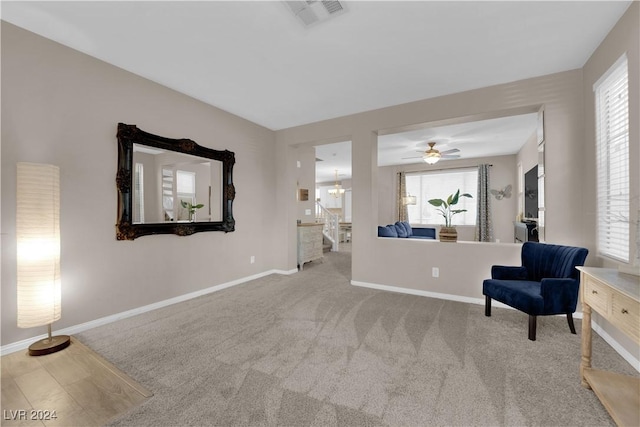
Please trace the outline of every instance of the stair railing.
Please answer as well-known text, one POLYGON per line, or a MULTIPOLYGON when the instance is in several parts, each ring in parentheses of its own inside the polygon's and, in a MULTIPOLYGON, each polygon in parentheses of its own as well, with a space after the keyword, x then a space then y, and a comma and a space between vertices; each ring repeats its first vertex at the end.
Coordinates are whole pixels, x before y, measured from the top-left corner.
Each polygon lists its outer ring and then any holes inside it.
POLYGON ((339 216, 331 212, 323 206, 320 202, 316 201, 316 223, 323 223, 323 235, 332 243, 332 251, 339 251, 339 235, 340 231, 339 216))

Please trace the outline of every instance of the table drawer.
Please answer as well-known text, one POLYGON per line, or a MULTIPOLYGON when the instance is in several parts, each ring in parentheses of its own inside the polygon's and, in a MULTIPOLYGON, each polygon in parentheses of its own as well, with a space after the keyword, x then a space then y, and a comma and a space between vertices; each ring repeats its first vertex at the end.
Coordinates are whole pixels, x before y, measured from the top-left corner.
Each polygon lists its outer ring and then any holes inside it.
POLYGON ((608 315, 611 302, 612 294, 610 288, 596 280, 587 276, 585 281, 585 285, 583 297, 585 302, 595 310, 604 315, 608 315))
POLYGON ((613 321, 620 329, 626 333, 637 342, 640 342, 640 309, 638 303, 632 299, 622 294, 614 294, 613 297, 612 312, 611 317, 613 321))

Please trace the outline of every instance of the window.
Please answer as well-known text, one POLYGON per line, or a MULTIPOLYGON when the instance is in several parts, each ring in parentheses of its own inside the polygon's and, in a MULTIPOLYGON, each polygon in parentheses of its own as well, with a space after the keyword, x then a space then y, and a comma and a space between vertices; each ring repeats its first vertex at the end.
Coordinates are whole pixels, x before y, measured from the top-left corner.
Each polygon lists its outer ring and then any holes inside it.
POLYGON ((188 203, 194 205, 196 204, 196 195, 195 191, 196 183, 195 179, 196 175, 195 172, 176 170, 176 196, 180 203, 176 207, 179 211, 178 216, 178 220, 191 220, 191 216, 186 208, 183 207, 183 203, 188 203))
POLYGON ((134 194, 133 201, 134 199, 133 216, 134 214, 133 223, 144 223, 144 171, 142 163, 136 163, 134 171, 134 194))
POLYGON ((172 221, 175 219, 174 210, 174 181, 173 170, 168 168, 162 167, 162 195, 163 215, 164 221, 172 221))
POLYGON ((625 262, 629 262, 629 155, 628 78, 627 59, 624 55, 606 72, 594 86, 596 114, 596 152, 597 174, 597 246, 599 254, 608 257, 625 262))
POLYGON ((172 166, 163 166, 162 171, 162 194, 164 217, 164 221, 181 221, 192 220, 188 210, 182 206, 182 202, 189 203, 195 206, 196 202, 196 173, 189 171, 179 170, 172 166))
POLYGON ((178 196, 191 197, 195 198, 195 172, 184 171, 182 170, 176 170, 177 190, 178 196))
POLYGON ((478 176, 476 167, 471 169, 454 169, 445 171, 406 173, 406 190, 408 195, 416 196, 416 205, 407 205, 410 224, 444 224, 444 218, 438 213, 437 208, 427 202, 435 198, 445 199, 459 189, 461 193, 470 193, 474 198, 461 197, 455 209, 466 209, 467 211, 454 216, 453 225, 476 225, 477 201, 476 197, 478 176))

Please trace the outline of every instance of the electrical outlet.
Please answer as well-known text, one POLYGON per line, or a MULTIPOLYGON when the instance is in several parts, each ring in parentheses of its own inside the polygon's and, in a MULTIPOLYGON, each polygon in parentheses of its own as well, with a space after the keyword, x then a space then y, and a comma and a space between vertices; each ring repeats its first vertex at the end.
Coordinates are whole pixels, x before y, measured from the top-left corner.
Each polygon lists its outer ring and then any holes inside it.
POLYGON ((311 209, 306 209, 305 211, 305 215, 311 215, 311 209))
POLYGON ((250 259, 250 263, 253 264, 255 263, 255 256, 251 256, 250 259))
POLYGON ((432 270, 432 277, 437 278, 439 277, 439 268, 437 267, 433 267, 432 270))

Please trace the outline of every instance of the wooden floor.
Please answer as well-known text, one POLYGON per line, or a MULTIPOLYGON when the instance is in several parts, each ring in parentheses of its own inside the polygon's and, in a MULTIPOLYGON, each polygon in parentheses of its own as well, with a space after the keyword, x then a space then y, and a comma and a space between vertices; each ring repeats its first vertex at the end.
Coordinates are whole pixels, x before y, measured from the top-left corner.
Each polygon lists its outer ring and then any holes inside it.
POLYGON ((138 405, 151 396, 150 392, 138 384, 90 349, 72 337, 70 347, 53 354, 35 357, 29 356, 26 350, 1 357, 1 406, 2 411, 0 422, 1 426, 102 426, 110 419, 138 405))

